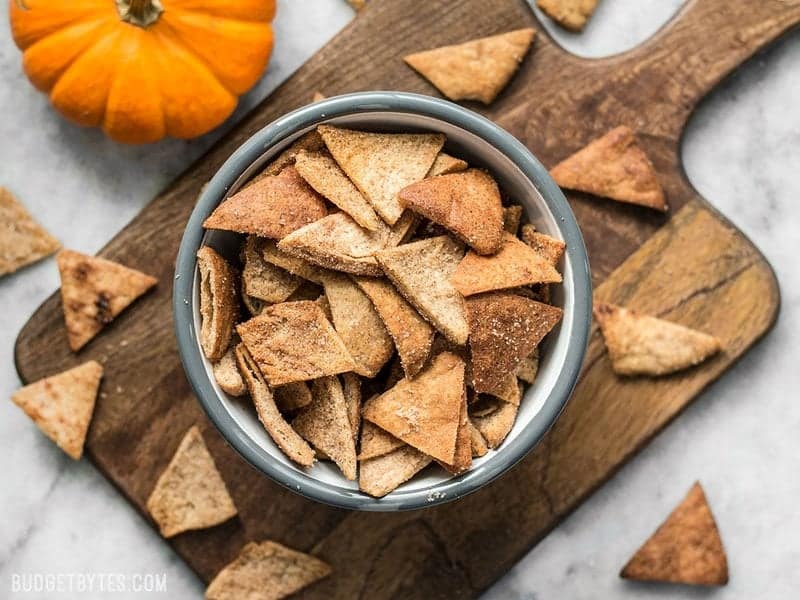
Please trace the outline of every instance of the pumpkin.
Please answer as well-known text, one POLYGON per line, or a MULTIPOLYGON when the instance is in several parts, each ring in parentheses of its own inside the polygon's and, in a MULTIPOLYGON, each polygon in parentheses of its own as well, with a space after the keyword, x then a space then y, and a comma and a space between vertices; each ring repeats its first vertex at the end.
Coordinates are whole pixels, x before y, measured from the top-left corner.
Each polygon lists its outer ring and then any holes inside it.
POLYGON ((206 133, 224 121, 236 108, 238 97, 254 85, 266 67, 273 47, 272 21, 275 11, 275 0, 10 0, 10 23, 15 42, 23 52, 23 67, 34 86, 48 95, 54 107, 67 118, 83 126, 101 127, 113 140, 129 143, 153 142, 165 136, 188 139, 206 133))

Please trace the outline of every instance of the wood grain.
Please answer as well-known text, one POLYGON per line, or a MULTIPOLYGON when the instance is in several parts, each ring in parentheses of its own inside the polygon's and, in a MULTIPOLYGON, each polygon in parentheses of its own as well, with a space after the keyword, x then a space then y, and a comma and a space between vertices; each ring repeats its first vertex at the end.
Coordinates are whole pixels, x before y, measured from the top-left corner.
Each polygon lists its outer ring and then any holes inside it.
POLYGON ((680 162, 680 140, 685 122, 704 95, 742 61, 800 21, 800 0, 693 0, 650 41, 626 54, 602 60, 579 59, 564 52, 542 31, 512 84, 491 107, 467 104, 509 129, 549 166, 616 124, 633 126, 658 169, 673 209, 668 217, 578 194, 568 195, 585 235, 598 297, 634 307, 709 331, 726 341, 726 352, 702 367, 659 380, 615 378, 596 331, 592 337, 582 378, 566 411, 540 446, 506 476, 464 500, 423 511, 399 514, 350 513, 309 502, 266 480, 228 447, 205 418, 180 368, 172 327, 170 299, 174 260, 184 227, 201 187, 239 144, 276 117, 306 102, 315 89, 329 95, 360 90, 391 89, 436 94, 433 88, 398 59, 405 53, 535 24, 522 0, 371 0, 358 18, 141 212, 100 254, 158 276, 159 287, 132 307, 77 356, 68 351, 58 295, 46 300, 21 332, 16 347, 17 369, 26 383, 94 357, 105 364, 106 375, 88 438, 87 455, 139 510, 187 427, 198 422, 241 513, 237 519, 213 529, 179 535, 170 542, 201 578, 207 581, 249 540, 271 538, 303 550, 314 550, 334 565, 337 574, 307 591, 312 598, 472 598, 495 580, 649 440, 770 328, 778 310, 779 296, 772 270, 752 244, 692 190, 680 162))

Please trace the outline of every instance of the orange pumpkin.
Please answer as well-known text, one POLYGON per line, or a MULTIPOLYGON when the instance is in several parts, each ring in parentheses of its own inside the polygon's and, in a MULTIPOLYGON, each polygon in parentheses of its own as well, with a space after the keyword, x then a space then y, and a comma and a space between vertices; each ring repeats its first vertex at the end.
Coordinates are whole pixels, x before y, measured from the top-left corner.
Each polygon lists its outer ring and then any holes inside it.
POLYGON ((274 41, 271 24, 275 11, 275 0, 10 0, 10 21, 14 40, 23 53, 23 67, 35 87, 48 94, 54 107, 67 118, 81 125, 101 127, 113 140, 129 143, 147 143, 164 137, 191 138, 207 132, 223 122, 235 109, 238 97, 254 85, 268 63, 274 41))

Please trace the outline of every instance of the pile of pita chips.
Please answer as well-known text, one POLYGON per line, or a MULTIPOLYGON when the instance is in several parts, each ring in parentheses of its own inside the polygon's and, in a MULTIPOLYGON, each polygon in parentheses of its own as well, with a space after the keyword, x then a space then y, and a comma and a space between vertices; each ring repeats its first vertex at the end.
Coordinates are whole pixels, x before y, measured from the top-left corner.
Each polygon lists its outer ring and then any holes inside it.
POLYGON ((54 238, 40 225, 33 218, 21 203, 6 188, 0 187, 0 276, 12 273, 23 267, 40 260, 56 252, 60 246, 59 242, 54 238))
POLYGON ((211 527, 226 521, 237 514, 237 509, 218 470, 197 426, 193 426, 185 434, 169 464, 159 478, 146 503, 148 511, 159 526, 162 536, 169 538, 185 531, 211 527))
POLYGON ((690 585, 713 586, 725 585, 728 581, 728 568, 726 555, 716 523, 700 483, 695 483, 687 495, 656 531, 635 554, 621 571, 620 576, 632 580, 676 583, 690 585))
POLYGON ((722 347, 720 340, 713 336, 669 321, 646 315, 615 305, 603 303, 596 303, 594 310, 595 317, 600 327, 615 372, 622 375, 644 375, 657 376, 666 375, 698 365, 721 351, 722 347))
POLYGON ((489 105, 510 81, 529 49, 535 34, 535 30, 527 28, 470 41, 461 44, 442 47, 404 56, 406 63, 428 80, 450 100, 477 100, 489 105))
POLYGON ((618 201, 642 206, 663 212, 669 209, 664 192, 652 163, 638 144, 634 133, 629 127, 620 126, 592 142, 551 169, 550 174, 560 187, 584 192, 618 201))
POLYGON ((526 385, 535 384, 539 343, 561 318, 561 310, 544 302, 550 285, 562 282, 558 269, 565 244, 522 223, 523 207, 503 204, 503 195, 491 174, 443 151, 446 140, 441 134, 404 134, 355 131, 322 124, 285 151, 255 179, 220 205, 205 225, 244 234, 238 264, 205 247, 198 253, 201 270, 201 331, 215 331, 213 352, 206 352, 221 390, 250 402, 274 444, 300 468, 310 468, 319 460, 329 461, 365 493, 382 498, 431 464, 454 477, 470 469, 473 459, 500 447, 513 427, 526 385), (279 187, 299 196, 298 210, 283 218, 279 187), (250 314, 237 313, 236 293, 250 314))
POLYGON ((104 368, 94 360, 30 384, 20 389, 12 395, 12 401, 23 410, 46 435, 74 460, 81 458, 88 429, 92 416, 104 368))
POLYGON ((582 31, 589 19, 592 15, 599 0, 537 0, 537 6, 543 11, 552 19, 566 29, 576 32, 582 31))

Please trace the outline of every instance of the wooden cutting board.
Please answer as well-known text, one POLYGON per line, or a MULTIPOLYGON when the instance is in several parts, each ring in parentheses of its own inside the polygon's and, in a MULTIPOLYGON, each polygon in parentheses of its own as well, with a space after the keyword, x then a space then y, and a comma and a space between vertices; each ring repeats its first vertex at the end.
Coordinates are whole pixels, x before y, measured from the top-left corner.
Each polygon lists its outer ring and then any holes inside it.
POLYGON ((315 504, 278 487, 255 471, 227 446, 206 419, 182 372, 173 335, 170 298, 174 262, 182 231, 202 186, 240 143, 271 120, 309 101, 315 90, 330 95, 361 90, 402 90, 437 95, 433 88, 403 64, 401 57, 410 52, 537 24, 524 0, 371 0, 364 12, 157 198, 100 252, 160 278, 158 289, 134 305, 77 356, 68 351, 58 295, 49 298, 26 324, 17 341, 15 362, 26 383, 94 357, 106 364, 106 374, 88 438, 87 455, 139 511, 187 427, 198 422, 240 511, 240 517, 213 529, 183 534, 169 543, 206 582, 248 541, 268 538, 319 554, 332 564, 336 574, 305 592, 309 598, 472 598, 506 572, 517 560, 670 421, 770 328, 779 308, 779 292, 771 268, 753 245, 700 197, 687 180, 680 161, 680 141, 685 122, 700 99, 732 69, 800 21, 800 0, 690 0, 673 20, 645 44, 625 54, 601 60, 582 60, 563 51, 542 31, 512 84, 490 108, 469 104, 515 134, 549 167, 615 125, 626 124, 634 128, 661 176, 673 211, 667 216, 578 194, 568 194, 588 246, 597 296, 709 331, 724 340, 726 352, 698 369, 657 380, 616 378, 597 332, 593 331, 582 378, 565 412, 543 442, 507 475, 472 496, 428 510, 398 514, 354 513, 315 504))

